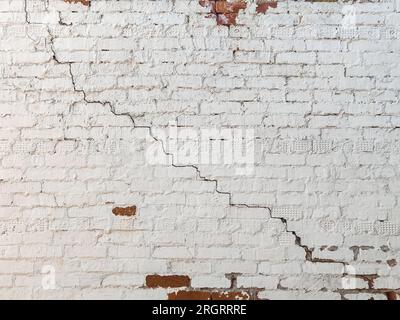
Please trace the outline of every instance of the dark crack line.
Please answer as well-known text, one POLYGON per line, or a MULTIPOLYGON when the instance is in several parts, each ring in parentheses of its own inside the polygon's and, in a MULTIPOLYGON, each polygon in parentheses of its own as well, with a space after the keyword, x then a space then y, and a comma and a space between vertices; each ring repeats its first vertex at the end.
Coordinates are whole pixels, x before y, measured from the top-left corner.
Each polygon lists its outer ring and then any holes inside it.
POLYGON ((29 0, 24 0, 24 8, 25 20, 27 24, 30 24, 28 17, 28 12, 27 8, 28 10, 27 6, 28 8, 27 1, 29 0))

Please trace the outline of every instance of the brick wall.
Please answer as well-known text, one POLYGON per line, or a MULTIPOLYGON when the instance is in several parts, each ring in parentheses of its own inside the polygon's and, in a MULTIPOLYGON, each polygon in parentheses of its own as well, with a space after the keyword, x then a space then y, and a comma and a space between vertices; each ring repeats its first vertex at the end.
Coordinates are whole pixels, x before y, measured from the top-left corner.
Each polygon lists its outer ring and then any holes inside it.
POLYGON ((400 291, 400 225, 399 142, 400 115, 399 96, 400 80, 399 1, 285 1, 141 0, 123 1, 1 0, 0 27, 0 298, 225 299, 398 299, 400 291), (212 161, 203 155, 214 154, 231 137, 237 137, 233 152, 247 145, 245 161, 212 161), (209 150, 200 147, 211 140, 209 150))

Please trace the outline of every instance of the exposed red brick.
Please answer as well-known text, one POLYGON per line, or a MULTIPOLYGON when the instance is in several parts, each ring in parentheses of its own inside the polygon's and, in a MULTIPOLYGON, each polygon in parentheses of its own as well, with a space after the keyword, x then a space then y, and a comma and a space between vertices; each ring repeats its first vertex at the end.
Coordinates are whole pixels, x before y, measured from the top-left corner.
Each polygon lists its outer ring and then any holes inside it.
POLYGON ((233 0, 229 1, 225 0, 199 0, 199 4, 203 7, 208 8, 210 15, 215 17, 218 25, 225 25, 227 26, 236 25, 236 20, 238 16, 240 10, 243 10, 247 8, 246 0, 233 0))
POLYGON ((64 0, 65 2, 70 3, 80 3, 86 6, 89 6, 91 1, 92 0, 64 0))
POLYGON ((278 3, 276 2, 278 1, 273 1, 257 0, 257 3, 256 12, 259 13, 265 14, 269 8, 277 8, 278 3))
POLYGON ((225 300, 229 301, 236 300, 250 300, 251 296, 249 293, 240 291, 185 291, 181 291, 173 292, 168 295, 168 300, 225 300))
POLYGON ((214 300, 250 300, 250 294, 246 292, 234 291, 231 291, 227 292, 212 292, 211 299, 214 300))
POLYGON ((233 1, 235 2, 221 1, 221 0, 215 2, 215 12, 218 13, 226 14, 233 13, 238 13, 240 9, 241 10, 246 9, 247 5, 246 2, 242 1, 233 1))
POLYGON ((387 263, 390 267, 395 267, 397 265, 397 261, 394 259, 390 259, 392 260, 388 260, 387 263))
POLYGON ((136 206, 132 206, 130 207, 124 207, 126 208, 121 207, 117 207, 112 210, 113 214, 117 216, 125 216, 130 217, 135 215, 137 210, 136 206))
POLYGON ((189 287, 191 282, 191 279, 187 276, 182 276, 172 275, 168 276, 154 275, 150 275, 146 277, 146 286, 150 288, 159 288, 157 287, 166 288, 170 288, 189 287))
POLYGON ((378 277, 378 275, 374 274, 372 275, 356 275, 356 277, 361 279, 367 282, 368 284, 369 289, 374 289, 374 283, 375 281, 378 277))
POLYGON ((388 300, 397 300, 397 293, 395 292, 387 292, 386 295, 388 300))
POLYGON ((202 291, 177 291, 179 292, 174 292, 169 294, 168 297, 169 300, 211 300, 211 294, 210 292, 202 291))
POLYGON ((228 26, 232 25, 236 25, 237 14, 233 14, 235 13, 231 14, 226 14, 220 15, 222 14, 217 15, 217 24, 220 25, 224 25, 228 26))

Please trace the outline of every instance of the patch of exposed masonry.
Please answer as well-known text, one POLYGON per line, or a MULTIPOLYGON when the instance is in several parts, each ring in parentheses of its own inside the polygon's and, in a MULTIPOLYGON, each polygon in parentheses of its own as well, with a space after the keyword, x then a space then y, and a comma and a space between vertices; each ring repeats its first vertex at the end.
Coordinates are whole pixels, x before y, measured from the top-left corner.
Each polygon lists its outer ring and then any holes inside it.
POLYGON ((128 207, 117 207, 112 210, 112 213, 116 216, 128 217, 132 217, 136 215, 137 207, 135 206, 132 206, 128 207))
MULTIPOLYGON (((193 168, 196 172, 197 176, 203 181, 210 182, 215 184, 215 192, 222 195, 228 196, 230 207, 264 209, 268 212, 271 219, 280 220, 284 225, 285 232, 292 234, 295 238, 295 244, 302 248, 305 252, 305 260, 312 263, 320 263, 341 264, 343 267, 343 276, 349 276, 346 272, 347 262, 328 259, 321 259, 313 257, 314 248, 310 248, 306 245, 302 243, 302 240, 296 232, 288 229, 288 223, 286 219, 273 216, 271 208, 265 206, 261 206, 233 203, 231 193, 219 190, 218 180, 208 178, 202 175, 198 167, 194 165, 176 165, 174 159, 174 154, 168 152, 165 148, 163 141, 157 138, 154 134, 151 126, 140 126, 136 124, 135 119, 130 113, 117 113, 112 103, 108 101, 103 101, 89 100, 85 91, 77 88, 74 76, 72 70, 72 63, 58 60, 54 45, 55 36, 52 33, 49 27, 46 28, 49 35, 49 48, 52 54, 52 58, 57 64, 69 66, 68 67, 74 91, 81 94, 85 103, 90 104, 99 104, 109 108, 112 114, 119 117, 128 117, 131 121, 134 128, 147 129, 153 140, 160 144, 165 155, 172 158, 172 166, 178 168, 193 168)), ((240 274, 228 274, 232 284, 230 290, 224 291, 217 289, 204 288, 200 290, 190 288, 190 285, 185 284, 187 289, 174 292, 168 295, 170 300, 186 300, 190 299, 203 300, 210 300, 257 299, 258 290, 254 288, 238 291, 236 286, 237 276, 240 274)), ((236 0, 229 2, 226 0, 199 0, 200 5, 210 9, 210 14, 215 15, 219 24, 228 26, 236 24, 236 19, 240 10, 247 9, 247 4, 245 0, 236 0)), ((339 289, 335 291, 345 300, 345 295, 355 293, 385 294, 388 300, 396 300, 400 294, 400 290, 386 289, 374 289, 374 282, 378 277, 377 273, 369 275, 351 275, 354 277, 365 281, 368 285, 368 289, 339 289)), ((257 13, 265 13, 268 9, 277 7, 277 1, 273 1, 257 0, 257 13)), ((132 216, 136 213, 136 207, 129 207, 127 208, 115 208, 113 212, 115 215, 132 216)), ((358 259, 359 250, 367 250, 372 248, 358 247, 351 247, 354 253, 354 262, 358 259)), ((90 0, 63 0, 69 3, 80 3, 86 6, 90 7, 90 0)), ((25 16, 27 24, 31 24, 28 17, 27 5, 27 0, 25 0, 25 16)), ((390 266, 398 265, 396 260, 390 260, 386 262, 390 266)), ((328 250, 334 251, 338 249, 331 246, 328 250)), ((176 281, 188 281, 185 277, 176 281)), ((284 289, 279 283, 280 289, 284 289)), ((384 247, 380 248, 384 251, 384 247)))
POLYGON ((86 6, 90 6, 90 1, 92 0, 64 0, 65 2, 70 3, 80 3, 86 6))
MULTIPOLYGON (((201 6, 207 9, 209 13, 209 17, 214 17, 216 20, 218 25, 223 25, 227 26, 236 25, 238 16, 241 10, 245 10, 247 7, 247 0, 200 0, 199 3, 201 6)), ((277 8, 277 1, 265 0, 256 0, 256 12, 265 14, 269 8, 277 8)))
POLYGON ((191 278, 186 275, 148 275, 146 278, 145 288, 158 288, 169 289, 168 299, 171 300, 258 300, 258 293, 264 289, 260 288, 238 288, 237 281, 238 274, 232 273, 234 274, 226 274, 226 278, 230 281, 230 288, 194 288, 191 283, 191 278))

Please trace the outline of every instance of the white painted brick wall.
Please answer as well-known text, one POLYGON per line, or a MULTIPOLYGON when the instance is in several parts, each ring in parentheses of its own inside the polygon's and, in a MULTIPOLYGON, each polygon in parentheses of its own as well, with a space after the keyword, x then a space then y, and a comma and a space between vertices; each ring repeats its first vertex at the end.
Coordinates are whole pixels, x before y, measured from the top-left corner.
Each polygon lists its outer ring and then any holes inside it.
MULTIPOLYGON (((256 1, 247 0, 249 6, 239 14, 236 26, 220 26, 196 0, 93 0, 90 7, 53 0, 0 0, 0 299, 66 298, 71 299, 166 299, 174 288, 146 288, 147 275, 189 275, 192 286, 185 290, 250 291, 265 299, 385 299, 400 290, 399 147, 400 32, 399 27, 400 4, 398 0, 326 3, 283 0, 264 14, 256 14, 256 1), (204 159, 204 151, 196 141, 207 130, 213 130, 217 140, 242 133, 251 160, 245 165, 227 161, 212 163, 204 159), (112 209, 137 206, 135 217, 114 216, 112 209), (182 144, 186 151, 196 150, 194 159, 179 151, 182 144)), ((214 156, 219 147, 214 143, 207 152, 214 156)), ((243 150, 238 142, 233 151, 243 150)))

